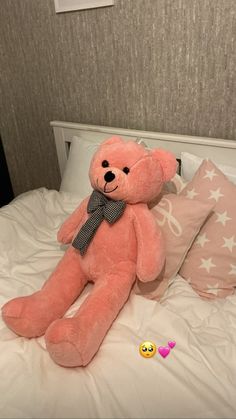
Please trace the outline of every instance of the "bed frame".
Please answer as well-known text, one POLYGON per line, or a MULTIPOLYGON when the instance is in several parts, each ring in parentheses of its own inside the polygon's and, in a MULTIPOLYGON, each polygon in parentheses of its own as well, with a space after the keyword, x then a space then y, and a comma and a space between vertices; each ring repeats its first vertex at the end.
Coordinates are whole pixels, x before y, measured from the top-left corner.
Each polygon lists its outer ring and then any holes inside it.
POLYGON ((53 128, 54 135, 58 159, 61 176, 62 176, 65 168, 69 153, 70 144, 74 136, 81 138, 88 137, 96 142, 100 142, 105 139, 113 135, 119 135, 126 139, 138 139, 143 140, 148 147, 152 148, 157 147, 164 148, 171 151, 175 154, 177 159, 180 159, 180 152, 185 151, 194 154, 200 157, 207 157, 211 158, 218 163, 224 164, 236 167, 236 141, 221 139, 202 137, 183 135, 162 133, 120 128, 74 123, 59 121, 53 121, 49 123, 53 128))

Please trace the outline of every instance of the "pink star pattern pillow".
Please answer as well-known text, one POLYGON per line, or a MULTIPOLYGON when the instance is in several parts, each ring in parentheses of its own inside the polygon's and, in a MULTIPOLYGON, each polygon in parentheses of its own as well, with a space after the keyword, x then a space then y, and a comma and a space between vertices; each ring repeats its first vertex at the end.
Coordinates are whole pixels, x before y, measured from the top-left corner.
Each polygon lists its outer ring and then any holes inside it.
POLYGON ((159 226, 161 227, 165 242, 166 250, 166 261, 165 266, 162 272, 156 280, 149 283, 143 283, 137 279, 134 289, 134 292, 147 298, 159 300, 160 299, 179 270, 187 253, 199 231, 213 207, 213 203, 209 201, 204 202, 196 200, 194 202, 183 196, 170 193, 163 196, 158 204, 154 205, 151 210, 159 226))
POLYGON ((191 248, 188 253, 179 273, 183 277, 188 281, 199 295, 205 298, 213 299, 217 297, 223 298, 234 293, 236 285, 236 186, 228 180, 224 174, 209 160, 204 160, 192 180, 182 191, 180 195, 187 197, 192 203, 196 199, 204 200, 215 204, 213 214, 210 216, 202 227, 191 248))

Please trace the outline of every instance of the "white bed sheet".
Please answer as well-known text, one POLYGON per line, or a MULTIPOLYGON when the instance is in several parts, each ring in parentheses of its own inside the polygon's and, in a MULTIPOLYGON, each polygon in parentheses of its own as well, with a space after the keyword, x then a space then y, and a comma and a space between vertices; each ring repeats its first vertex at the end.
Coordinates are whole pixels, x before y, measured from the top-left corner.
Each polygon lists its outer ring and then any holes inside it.
MULTIPOLYGON (((133 294, 112 326, 95 358, 87 367, 68 369, 57 366, 50 358, 46 350, 43 337, 29 340, 15 335, 5 325, 0 318, 0 418, 7 418, 236 418, 236 294, 223 300, 209 302, 201 300, 182 277, 177 276, 160 303, 133 294), (158 346, 165 346, 169 340, 176 340, 176 346, 164 360, 158 353, 151 359, 142 358, 139 354, 139 344, 146 340, 151 340, 158 346)), ((22 195, 9 205, 0 210, 0 302, 1 306, 11 298, 32 293, 40 288, 65 251, 56 241, 56 233, 61 223, 79 202, 78 196, 46 190, 42 188, 22 195)), ((90 291, 90 284, 66 315, 71 316, 90 291)))

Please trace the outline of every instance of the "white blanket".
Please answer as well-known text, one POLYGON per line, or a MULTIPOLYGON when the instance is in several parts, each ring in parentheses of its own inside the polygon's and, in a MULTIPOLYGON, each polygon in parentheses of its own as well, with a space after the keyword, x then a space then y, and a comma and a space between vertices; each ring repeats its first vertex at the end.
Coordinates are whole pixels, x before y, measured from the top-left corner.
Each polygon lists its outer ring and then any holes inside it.
MULTIPOLYGON (((43 337, 29 340, 11 333, 0 318, 0 418, 236 418, 236 295, 228 297, 224 300, 209 302, 201 300, 181 277, 177 276, 160 303, 133 294, 112 326, 96 356, 87 367, 67 369, 54 364, 46 351, 43 337), (176 345, 165 359, 157 353, 153 358, 145 359, 139 355, 139 344, 147 339, 152 341, 158 346, 166 346, 169 340, 176 340, 176 345)), ((0 211, 0 302, 1 306, 11 298, 29 294, 39 289, 62 256, 65 249, 56 242, 56 233, 61 223, 80 201, 77 196, 47 190, 42 188, 22 195, 0 211)), ((66 315, 71 316, 82 302, 91 289, 90 284, 66 315)))

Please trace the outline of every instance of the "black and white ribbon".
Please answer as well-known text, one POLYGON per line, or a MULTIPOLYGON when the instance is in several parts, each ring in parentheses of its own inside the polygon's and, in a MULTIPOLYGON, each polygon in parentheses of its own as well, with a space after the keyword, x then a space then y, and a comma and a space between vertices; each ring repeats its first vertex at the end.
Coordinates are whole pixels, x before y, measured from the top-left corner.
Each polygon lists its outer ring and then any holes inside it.
POLYGON ((97 191, 93 191, 90 197, 87 208, 87 212, 91 215, 82 227, 76 236, 72 243, 73 247, 79 250, 81 255, 84 255, 87 249, 99 226, 104 219, 112 224, 120 218, 123 213, 125 209, 126 203, 123 201, 116 201, 106 198, 101 192, 97 191))

